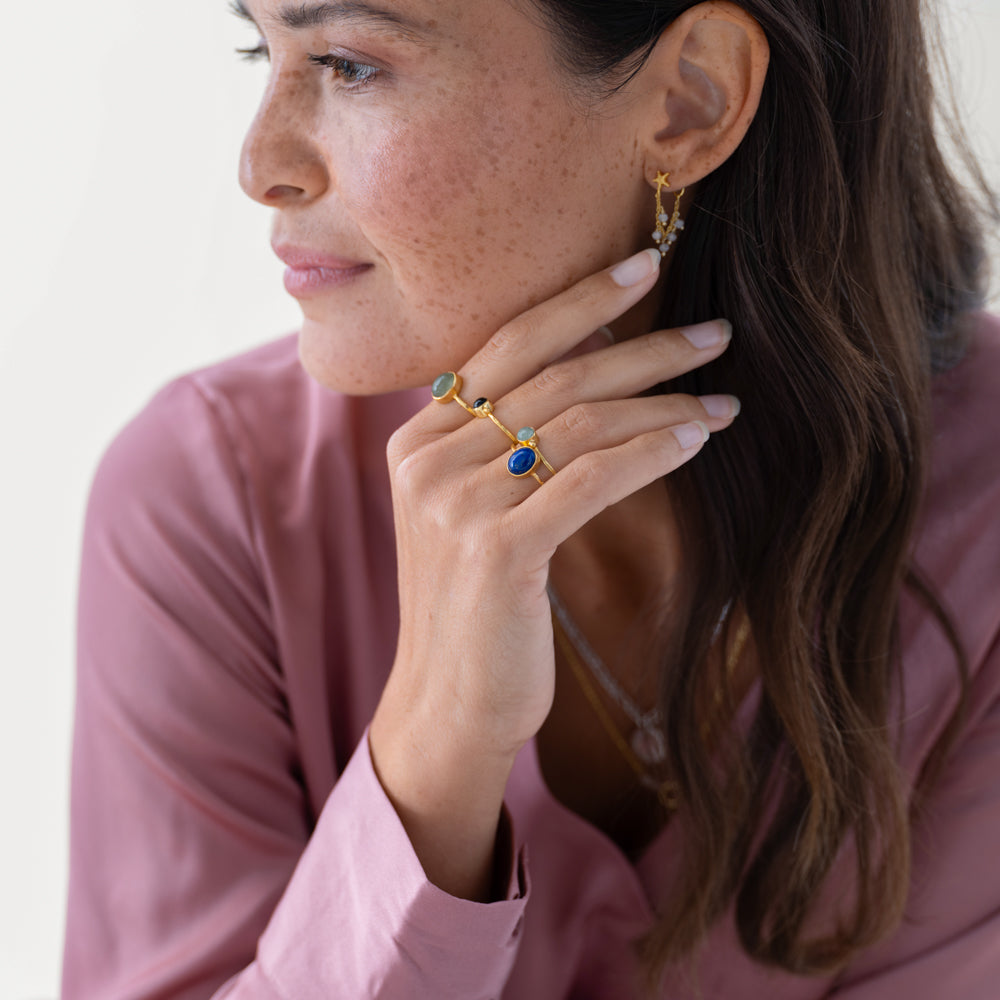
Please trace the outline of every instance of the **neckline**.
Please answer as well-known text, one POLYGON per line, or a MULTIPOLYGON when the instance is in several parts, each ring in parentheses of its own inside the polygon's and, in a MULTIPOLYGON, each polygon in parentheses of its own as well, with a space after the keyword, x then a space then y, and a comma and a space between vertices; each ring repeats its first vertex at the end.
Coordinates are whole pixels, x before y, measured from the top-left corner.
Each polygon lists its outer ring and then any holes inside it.
MULTIPOLYGON (((558 822, 573 829, 577 835, 593 843, 596 849, 621 873, 620 877, 630 886, 648 918, 652 918, 679 856, 680 825, 674 821, 667 821, 633 861, 608 834, 561 802, 550 789, 544 778, 536 740, 533 736, 518 756, 515 766, 521 791, 534 807, 540 806, 558 822)), ((758 675, 751 683, 737 709, 733 723, 743 734, 748 731, 758 705, 761 691, 761 681, 758 675)))
MULTIPOLYGON (((541 767, 536 739, 532 738, 518 757, 518 765, 522 773, 522 790, 536 806, 540 806, 558 823, 575 830, 575 839, 583 839, 594 845, 594 849, 612 866, 620 870, 620 877, 631 889, 645 916, 651 919, 653 915, 653 902, 645 875, 647 857, 667 838, 675 825, 668 822, 644 848, 634 863, 613 839, 598 827, 566 806, 552 793, 545 780, 541 767)), ((546 821, 544 828, 551 834, 551 825, 546 821)))

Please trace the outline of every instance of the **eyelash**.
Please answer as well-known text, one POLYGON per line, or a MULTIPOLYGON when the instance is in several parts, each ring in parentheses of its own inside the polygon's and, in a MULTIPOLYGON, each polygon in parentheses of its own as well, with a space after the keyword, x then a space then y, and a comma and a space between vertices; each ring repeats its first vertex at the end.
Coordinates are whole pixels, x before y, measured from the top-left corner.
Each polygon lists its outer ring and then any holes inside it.
MULTIPOLYGON (((376 67, 330 54, 322 55, 310 55, 306 58, 313 64, 332 70, 334 76, 350 88, 358 88, 370 83, 382 72, 376 67)), ((246 49, 240 48, 236 49, 236 53, 249 62, 270 58, 267 44, 260 43, 255 47, 246 49)))

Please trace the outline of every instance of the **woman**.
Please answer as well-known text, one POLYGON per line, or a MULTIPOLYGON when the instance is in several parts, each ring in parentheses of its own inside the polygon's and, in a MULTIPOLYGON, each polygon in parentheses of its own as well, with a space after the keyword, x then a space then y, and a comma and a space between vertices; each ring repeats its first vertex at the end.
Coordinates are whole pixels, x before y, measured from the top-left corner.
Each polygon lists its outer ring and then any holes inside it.
POLYGON ((300 334, 170 384, 110 447, 93 488, 84 553, 64 995, 70 997, 757 997, 993 997, 1000 972, 1000 883, 989 857, 1000 812, 1000 536, 991 385, 1000 373, 1000 326, 983 314, 982 246, 971 201, 943 165, 933 131, 932 98, 917 7, 911 0, 584 3, 579 0, 353 0, 316 5, 250 0, 236 10, 254 25, 272 74, 242 155, 242 187, 275 212, 274 247, 304 314, 300 334))

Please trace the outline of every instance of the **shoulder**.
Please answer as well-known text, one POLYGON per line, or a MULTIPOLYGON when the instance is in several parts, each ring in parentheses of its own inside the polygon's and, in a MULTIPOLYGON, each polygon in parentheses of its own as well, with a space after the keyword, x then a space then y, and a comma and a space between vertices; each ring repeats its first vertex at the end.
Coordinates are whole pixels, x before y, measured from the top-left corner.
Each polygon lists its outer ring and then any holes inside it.
POLYGON ((997 391, 1000 386, 1000 316, 980 312, 969 315, 969 332, 967 349, 961 361, 953 368, 935 377, 932 388, 933 447, 936 466, 953 462, 960 466, 973 450, 996 444, 997 433, 996 414, 997 391))
POLYGON ((172 380, 156 393, 116 436, 101 461, 91 494, 91 515, 109 507, 115 521, 132 508, 156 509, 167 521, 196 515, 250 535, 264 510, 277 517, 277 508, 295 504, 303 492, 319 488, 335 508, 337 489, 382 490, 386 443, 390 434, 418 408, 424 394, 407 392, 372 398, 351 397, 325 389, 310 378, 299 363, 297 335, 290 335, 172 380))
MULTIPOLYGON (((974 549, 991 553, 991 563, 1000 573, 1000 518, 995 517, 1000 501, 1000 462, 997 457, 1000 443, 1000 424, 997 420, 1000 379, 1000 318, 979 312, 971 317, 972 326, 967 354, 955 368, 936 377, 932 389, 931 461, 919 538, 924 557, 933 564, 954 563, 962 550, 972 557, 974 549)), ((992 594, 1000 597, 1000 578, 992 594)))
MULTIPOLYGON (((962 361, 949 372, 936 376, 932 393, 932 426, 929 475, 914 541, 913 566, 948 616, 969 662, 972 710, 967 717, 967 729, 974 728, 981 714, 1000 698, 1000 517, 996 516, 1000 506, 1000 424, 997 420, 997 392, 1000 387, 1000 319, 982 313, 973 315, 968 351, 962 361)), ((959 687, 955 653, 936 615, 908 589, 901 605, 901 638, 903 643, 909 721, 907 728, 914 760, 923 761, 957 703, 959 687)))

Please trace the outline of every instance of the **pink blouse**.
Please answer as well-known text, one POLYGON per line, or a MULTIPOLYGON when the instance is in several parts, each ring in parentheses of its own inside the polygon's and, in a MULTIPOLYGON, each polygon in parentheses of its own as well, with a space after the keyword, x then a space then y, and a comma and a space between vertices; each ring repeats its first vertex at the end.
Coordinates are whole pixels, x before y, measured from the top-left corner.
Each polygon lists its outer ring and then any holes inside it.
MULTIPOLYGON (((513 833, 507 898, 487 905, 454 898, 429 883, 371 764, 365 733, 393 660, 398 621, 393 528, 384 446, 390 433, 429 398, 425 390, 375 398, 349 398, 320 388, 301 369, 293 336, 177 380, 163 389, 111 445, 96 475, 87 516, 79 607, 79 658, 72 772, 70 880, 63 974, 63 1000, 359 1000, 376 997, 394 1000, 628 1000, 635 995, 630 945, 668 892, 681 829, 671 823, 634 864, 597 828, 561 806, 544 785, 533 743, 523 748, 505 798, 513 833)), ((739 948, 731 914, 716 925, 698 966, 704 998, 994 1000, 1000 997, 1000 588, 1000 321, 983 316, 968 358, 936 381, 934 463, 915 555, 953 615, 972 664, 970 712, 948 767, 915 828, 913 881, 906 919, 896 932, 834 979, 798 977, 756 965, 739 948)), ((906 774, 916 775, 957 700, 955 658, 938 625, 909 594, 901 610, 907 689, 901 760, 906 774)), ((696 995, 680 975, 666 982, 664 1000, 696 995)))

